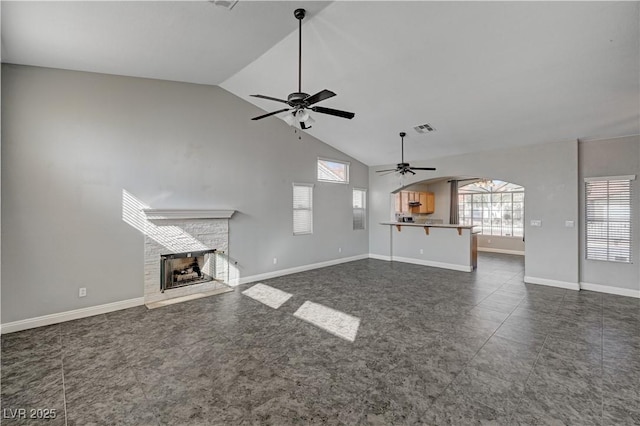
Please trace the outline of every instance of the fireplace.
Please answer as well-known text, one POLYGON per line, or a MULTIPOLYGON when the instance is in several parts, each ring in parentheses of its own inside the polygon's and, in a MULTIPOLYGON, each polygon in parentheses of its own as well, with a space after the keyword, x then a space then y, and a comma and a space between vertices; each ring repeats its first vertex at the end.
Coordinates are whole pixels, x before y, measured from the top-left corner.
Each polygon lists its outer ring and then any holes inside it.
POLYGON ((166 290, 198 284, 213 281, 216 275, 215 268, 215 255, 216 249, 197 251, 160 255, 160 289, 162 293, 166 290))

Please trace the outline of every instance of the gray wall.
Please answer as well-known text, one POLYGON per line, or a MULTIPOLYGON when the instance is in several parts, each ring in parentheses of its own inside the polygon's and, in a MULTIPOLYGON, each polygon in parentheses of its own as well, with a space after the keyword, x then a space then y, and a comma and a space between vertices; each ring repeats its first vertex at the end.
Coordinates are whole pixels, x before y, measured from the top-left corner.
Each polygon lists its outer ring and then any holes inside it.
MULTIPOLYGON (((478 248, 485 249, 489 249, 485 251, 495 250, 500 251, 504 250, 512 252, 521 252, 524 254, 525 248, 525 243, 522 237, 515 237, 491 235, 478 235, 478 248)), ((525 209, 526 207, 526 201, 525 203, 525 209)), ((520 253, 513 253, 516 254, 520 253)))
MULTIPOLYGON (((578 260, 578 227, 570 228, 565 227, 565 221, 570 220, 578 223, 578 155, 577 140, 545 144, 434 159, 427 161, 410 161, 413 166, 432 166, 438 169, 434 172, 424 172, 406 178, 405 185, 428 178, 455 176, 490 176, 494 178, 519 184, 526 188, 526 223, 525 274, 538 280, 553 282, 560 285, 569 284, 577 286, 579 269, 578 260), (542 227, 530 227, 530 219, 542 220, 542 227)), ((389 219, 388 194, 397 189, 398 180, 393 175, 379 176, 374 171, 391 166, 370 167, 370 253, 385 256, 389 256, 389 235, 387 227, 375 224, 389 219)))
POLYGON ((579 148, 580 167, 579 171, 580 183, 580 255, 581 261, 580 278, 581 282, 585 283, 636 290, 640 290, 640 273, 639 269, 640 261, 640 226, 638 226, 640 215, 640 195, 638 178, 640 180, 640 136, 627 137, 608 140, 590 141, 580 141, 579 148), (636 180, 632 181, 633 206, 632 233, 632 264, 585 260, 585 236, 584 177, 619 176, 621 175, 636 175, 636 180))
POLYGON ((263 111, 218 87, 3 64, 2 77, 2 270, 3 274, 2 323, 139 297, 143 294, 143 235, 122 220, 122 194, 124 189, 152 208, 194 208, 234 209, 239 212, 230 220, 230 255, 238 261, 241 277, 368 253, 368 232, 352 230, 351 188, 368 188, 368 167, 308 135, 298 132, 277 118, 254 122, 249 119, 263 111), (314 182, 314 235, 292 236, 292 182, 314 182), (316 183, 316 160, 319 156, 352 162, 350 185, 316 183), (78 287, 87 287, 87 298, 78 298, 78 287))

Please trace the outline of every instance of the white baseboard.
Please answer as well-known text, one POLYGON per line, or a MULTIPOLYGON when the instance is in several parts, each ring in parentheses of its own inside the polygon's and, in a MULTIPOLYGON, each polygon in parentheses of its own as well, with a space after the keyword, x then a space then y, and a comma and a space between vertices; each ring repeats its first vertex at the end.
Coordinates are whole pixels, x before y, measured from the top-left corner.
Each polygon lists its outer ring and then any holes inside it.
POLYGON ((132 299, 79 309, 22 320, 12 322, 0 325, 0 334, 5 334, 24 330, 58 323, 97 315, 138 306, 144 305, 144 297, 132 299))
POLYGON ((524 282, 526 283, 544 285, 548 286, 561 288, 578 291, 581 288, 577 282, 568 282, 556 280, 540 278, 528 276, 524 276, 524 282))
POLYGON ((391 257, 390 256, 374 254, 370 253, 368 256, 369 258, 379 260, 387 261, 391 261, 391 257))
POLYGON ((398 261, 408 263, 434 267, 453 270, 466 272, 470 272, 473 270, 472 266, 468 265, 453 264, 433 261, 429 261, 420 259, 392 256, 391 261, 398 261))
POLYGON ((497 248, 483 247, 478 247, 477 250, 481 252, 488 252, 504 254, 520 255, 522 256, 526 255, 524 251, 514 250, 501 249, 497 248))
POLYGON ((231 286, 236 286, 244 284, 278 277, 320 268, 326 267, 348 262, 370 258, 368 254, 362 254, 364 255, 359 255, 311 264, 290 268, 249 276, 232 279, 227 283, 231 286))
POLYGON ((605 285, 581 282, 580 285, 581 289, 591 291, 597 292, 617 295, 631 297, 636 298, 640 298, 640 290, 636 290, 624 288, 605 285))

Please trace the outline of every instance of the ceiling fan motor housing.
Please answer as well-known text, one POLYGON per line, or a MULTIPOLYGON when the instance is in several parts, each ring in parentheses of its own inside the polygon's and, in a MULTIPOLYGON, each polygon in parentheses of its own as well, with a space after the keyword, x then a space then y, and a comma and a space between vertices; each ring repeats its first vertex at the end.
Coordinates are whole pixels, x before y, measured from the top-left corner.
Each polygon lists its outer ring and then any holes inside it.
POLYGON ((309 97, 309 95, 305 93, 301 92, 295 92, 288 95, 288 96, 287 100, 290 106, 294 107, 297 106, 301 106, 305 104, 304 100, 309 97))

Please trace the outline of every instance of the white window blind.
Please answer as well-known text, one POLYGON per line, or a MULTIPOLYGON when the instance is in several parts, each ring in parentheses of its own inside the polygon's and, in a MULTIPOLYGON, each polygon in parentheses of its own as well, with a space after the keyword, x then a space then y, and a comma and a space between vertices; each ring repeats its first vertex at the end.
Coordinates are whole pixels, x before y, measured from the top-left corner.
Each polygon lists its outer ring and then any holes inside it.
POLYGON ((293 234, 298 235, 311 234, 313 231, 313 216, 312 211, 313 185, 309 184, 293 184, 293 234))
POLYGON ((336 160, 331 160, 322 158, 318 158, 317 165, 317 177, 318 181, 321 181, 337 183, 349 183, 349 169, 350 163, 336 160))
POLYGON ((353 189, 353 230, 364 230, 366 226, 366 190, 360 189, 353 189))
POLYGON ((585 210, 586 234, 586 259, 631 263, 631 251, 632 231, 631 227, 632 213, 632 189, 631 182, 636 176, 620 176, 622 177, 585 178, 585 198, 586 206, 585 210))

